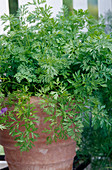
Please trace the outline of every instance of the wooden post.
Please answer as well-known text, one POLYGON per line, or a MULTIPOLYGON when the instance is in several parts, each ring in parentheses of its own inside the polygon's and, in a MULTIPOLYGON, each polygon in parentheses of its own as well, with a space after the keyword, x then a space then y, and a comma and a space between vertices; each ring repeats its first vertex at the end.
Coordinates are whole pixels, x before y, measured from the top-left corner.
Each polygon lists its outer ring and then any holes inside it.
POLYGON ((17 12, 18 8, 18 0, 9 0, 9 12, 10 14, 14 14, 14 16, 17 12))

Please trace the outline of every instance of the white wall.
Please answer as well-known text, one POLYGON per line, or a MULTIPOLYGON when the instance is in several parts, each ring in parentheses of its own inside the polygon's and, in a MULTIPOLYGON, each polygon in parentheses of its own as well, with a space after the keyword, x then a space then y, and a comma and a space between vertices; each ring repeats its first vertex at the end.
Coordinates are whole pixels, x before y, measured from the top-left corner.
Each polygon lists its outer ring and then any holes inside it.
MULTIPOLYGON (((0 18, 5 12, 8 16, 9 14, 9 9, 8 0, 0 0, 0 18)), ((3 34, 4 30, 3 32, 3 27, 1 19, 0 22, 0 34, 3 34)))
MULTIPOLYGON (((58 12, 62 7, 63 1, 61 0, 46 0, 46 3, 49 5, 53 7, 53 9, 51 10, 53 13, 53 17, 55 17, 58 12)), ((28 2, 33 2, 33 0, 18 0, 19 6, 27 3, 28 2)), ((32 10, 33 10, 33 6, 32 8, 29 9, 32 10)))
POLYGON ((88 4, 87 0, 73 0, 73 8, 77 10, 80 9, 86 10, 88 8, 88 4))
POLYGON ((47 4, 53 7, 52 11, 53 13, 54 18, 58 12, 59 12, 63 5, 63 0, 46 0, 47 4))
POLYGON ((109 10, 111 10, 112 12, 112 0, 98 0, 98 13, 100 17, 101 13, 103 15, 109 10))

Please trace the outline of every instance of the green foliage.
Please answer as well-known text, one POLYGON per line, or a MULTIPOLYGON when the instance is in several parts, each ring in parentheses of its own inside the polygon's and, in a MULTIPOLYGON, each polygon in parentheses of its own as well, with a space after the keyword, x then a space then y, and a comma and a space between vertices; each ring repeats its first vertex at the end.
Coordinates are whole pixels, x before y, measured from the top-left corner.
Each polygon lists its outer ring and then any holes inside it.
POLYGON ((0 126, 0 130, 6 129, 4 125, 2 123, 0 126))
POLYGON ((5 124, 5 126, 8 130, 9 128, 9 133, 17 142, 15 146, 19 146, 21 151, 26 151, 32 148, 34 140, 35 142, 39 136, 36 131, 37 130, 36 125, 37 122, 38 124, 38 117, 39 116, 35 115, 35 109, 34 105, 29 103, 30 102, 30 98, 29 95, 24 92, 17 91, 13 93, 9 93, 7 98, 6 99, 2 98, 2 103, 1 107, 7 106, 8 107, 8 111, 6 113, 2 114, 0 120, 0 124, 5 124), (21 127, 22 129, 19 128, 21 127))
POLYGON ((50 107, 44 108, 49 116, 46 121, 51 120, 50 130, 45 129, 45 132, 49 133, 53 132, 53 136, 49 136, 48 141, 49 142, 58 138, 62 138, 66 139, 67 135, 76 140, 80 140, 80 136, 84 120, 88 125, 89 119, 89 113, 92 112, 92 125, 96 124, 102 128, 104 124, 107 128, 107 129, 111 127, 111 115, 110 115, 112 100, 112 89, 111 85, 112 71, 112 46, 111 44, 112 40, 109 35, 105 35, 103 20, 99 24, 93 17, 89 15, 88 11, 78 10, 79 11, 74 10, 70 14, 65 7, 59 13, 56 18, 52 18, 51 8, 43 4, 45 1, 33 0, 33 3, 29 3, 20 8, 16 16, 11 15, 9 16, 5 15, 1 17, 5 25, 4 29, 8 29, 7 35, 1 35, 0 40, 0 76, 1 80, 0 85, 1 96, 0 101, 2 104, 4 97, 8 96, 9 101, 8 106, 13 103, 13 98, 18 98, 18 101, 13 111, 1 115, 0 124, 4 124, 10 130, 10 134, 15 137, 22 151, 28 148, 30 149, 34 141, 33 134, 35 137, 35 122, 31 122, 34 117, 32 107, 29 103, 29 95, 40 95, 44 97, 43 108, 46 104, 50 107), (25 132, 20 132, 19 129, 20 121, 15 117, 19 117, 20 120, 25 120, 24 124, 25 132), (34 11, 30 12, 28 10, 29 5, 35 6, 34 11), (7 21, 9 21, 10 25, 7 25, 7 21), (13 121, 8 121, 9 117, 13 121), (23 89, 26 89, 27 95, 23 89), (33 137, 30 139, 30 134, 33 137), (23 92, 25 97, 23 99, 23 92), (32 126, 32 132, 30 129, 32 126))
POLYGON ((52 137, 50 136, 48 136, 48 142, 52 142, 52 140, 58 141, 57 140, 57 138, 61 139, 62 138, 66 140, 68 137, 68 136, 75 140, 76 141, 80 142, 80 135, 82 131, 82 127, 83 127, 81 120, 81 115, 82 115, 80 111, 81 111, 80 108, 82 105, 83 104, 76 103, 77 101, 71 93, 67 93, 69 92, 61 85, 59 79, 58 78, 54 86, 58 87, 58 90, 54 91, 52 91, 49 93, 49 97, 46 97, 46 95, 43 95, 43 99, 40 102, 41 106, 44 110, 49 116, 46 119, 45 117, 45 122, 50 121, 51 123, 49 127, 50 127, 49 129, 45 129, 44 133, 52 134, 53 131, 53 133, 52 137))
POLYGON ((89 155, 91 158, 91 169, 93 170, 101 168, 102 170, 105 169, 110 169, 112 166, 112 161, 111 163, 112 157, 112 147, 111 149, 112 143, 112 135, 111 137, 112 130, 111 128, 109 129, 108 130, 104 124, 103 127, 94 127, 86 126, 84 129, 82 136, 81 142, 79 148, 80 146, 80 150, 77 152, 77 156, 79 154, 85 155, 89 155))

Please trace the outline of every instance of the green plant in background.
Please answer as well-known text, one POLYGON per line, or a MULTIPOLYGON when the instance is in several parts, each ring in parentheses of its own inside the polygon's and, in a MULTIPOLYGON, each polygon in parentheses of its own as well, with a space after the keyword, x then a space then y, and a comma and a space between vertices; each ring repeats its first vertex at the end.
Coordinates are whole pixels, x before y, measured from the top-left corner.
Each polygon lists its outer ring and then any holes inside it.
POLYGON ((93 15, 95 18, 96 19, 98 19, 98 7, 96 6, 88 5, 88 9, 92 16, 93 15))
POLYGON ((94 19, 98 19, 98 0, 88 0, 88 9, 91 15, 92 15, 96 18, 94 19))
MULTIPOLYGON (((98 169, 99 167, 102 169, 111 169, 112 165, 112 148, 111 150, 112 142, 112 136, 111 138, 112 129, 107 127, 103 122, 101 127, 99 126, 99 122, 96 122, 93 126, 92 116, 93 118, 91 111, 90 113, 89 122, 88 126, 84 121, 84 129, 82 135, 82 139, 80 145, 79 144, 80 150, 76 154, 89 155, 91 156, 91 169, 98 169)), ((111 98, 112 90, 112 86, 111 88, 112 83, 112 79, 111 78, 108 82, 108 88, 101 88, 98 93, 100 99, 105 106, 108 114, 110 119, 111 119, 112 105, 112 96, 111 98)), ((106 27, 104 27, 105 33, 110 35, 111 36, 112 29, 111 28, 112 15, 111 11, 108 11, 105 15, 104 17, 105 21, 104 20, 106 27)), ((112 49, 112 45, 110 41, 110 46, 112 49)))
POLYGON ((73 11, 73 0, 63 0, 63 4, 67 7, 69 11, 73 11))
POLYGON ((82 135, 82 137, 80 145, 79 144, 80 149, 77 153, 77 155, 80 155, 87 156, 91 157, 91 169, 99 169, 97 168, 106 169, 108 166, 108 170, 112 165, 112 148, 111 150, 112 143, 112 139, 111 135, 112 131, 111 129, 108 129, 104 124, 102 128, 97 126, 87 126, 87 124, 84 128, 82 135))
POLYGON ((10 14, 14 14, 14 16, 17 12, 18 8, 18 0, 8 0, 9 6, 9 12, 10 14))
POLYGON ((5 15, 1 17, 5 25, 4 29, 9 29, 7 35, 1 35, 0 40, 0 75, 1 79, 0 86, 1 96, 0 100, 1 104, 0 108, 1 112, 0 119, 0 124, 2 124, 9 129, 10 133, 14 138, 22 151, 29 149, 33 146, 33 141, 39 137, 36 131, 35 123, 39 121, 34 111, 35 110, 34 106, 29 104, 30 96, 42 96, 41 104, 48 115, 45 121, 51 121, 50 129, 45 129, 44 133, 54 133, 46 139, 49 143, 58 138, 63 138, 65 139, 69 136, 76 141, 80 141, 80 136, 83 128, 84 121, 89 123, 89 113, 92 112, 92 124, 94 125, 98 124, 102 128, 104 124, 108 129, 111 128, 111 117, 108 111, 106 100, 107 97, 102 100, 101 96, 103 91, 108 92, 109 96, 110 96, 108 100, 111 104, 111 90, 110 81, 112 77, 112 48, 111 44, 112 40, 104 31, 104 26, 103 21, 99 24, 93 17, 89 15, 88 11, 79 10, 79 11, 74 10, 70 14, 65 7, 59 13, 56 18, 52 18, 51 8, 46 5, 40 5, 46 1, 33 0, 33 3, 29 3, 20 8, 16 16, 12 15, 9 16, 5 15), (31 12, 28 11, 28 5, 32 5, 36 8, 31 12), (21 126, 21 120, 25 129, 24 133, 19 130, 19 126, 21 126), (14 106, 15 103, 15 106, 11 112, 10 107, 14 106), (9 21, 11 25, 6 25, 7 21, 9 21), (45 108, 46 105, 50 107, 45 108))
POLYGON ((4 150, 2 146, 0 144, 0 155, 4 155, 4 150))

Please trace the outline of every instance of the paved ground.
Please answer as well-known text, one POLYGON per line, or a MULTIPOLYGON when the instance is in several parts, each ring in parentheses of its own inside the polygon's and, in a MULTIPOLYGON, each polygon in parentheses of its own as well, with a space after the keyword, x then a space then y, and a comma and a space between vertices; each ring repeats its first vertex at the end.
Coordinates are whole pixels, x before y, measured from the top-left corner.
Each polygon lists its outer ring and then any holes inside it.
POLYGON ((0 161, 0 170, 3 168, 7 167, 8 166, 6 161, 0 161))

